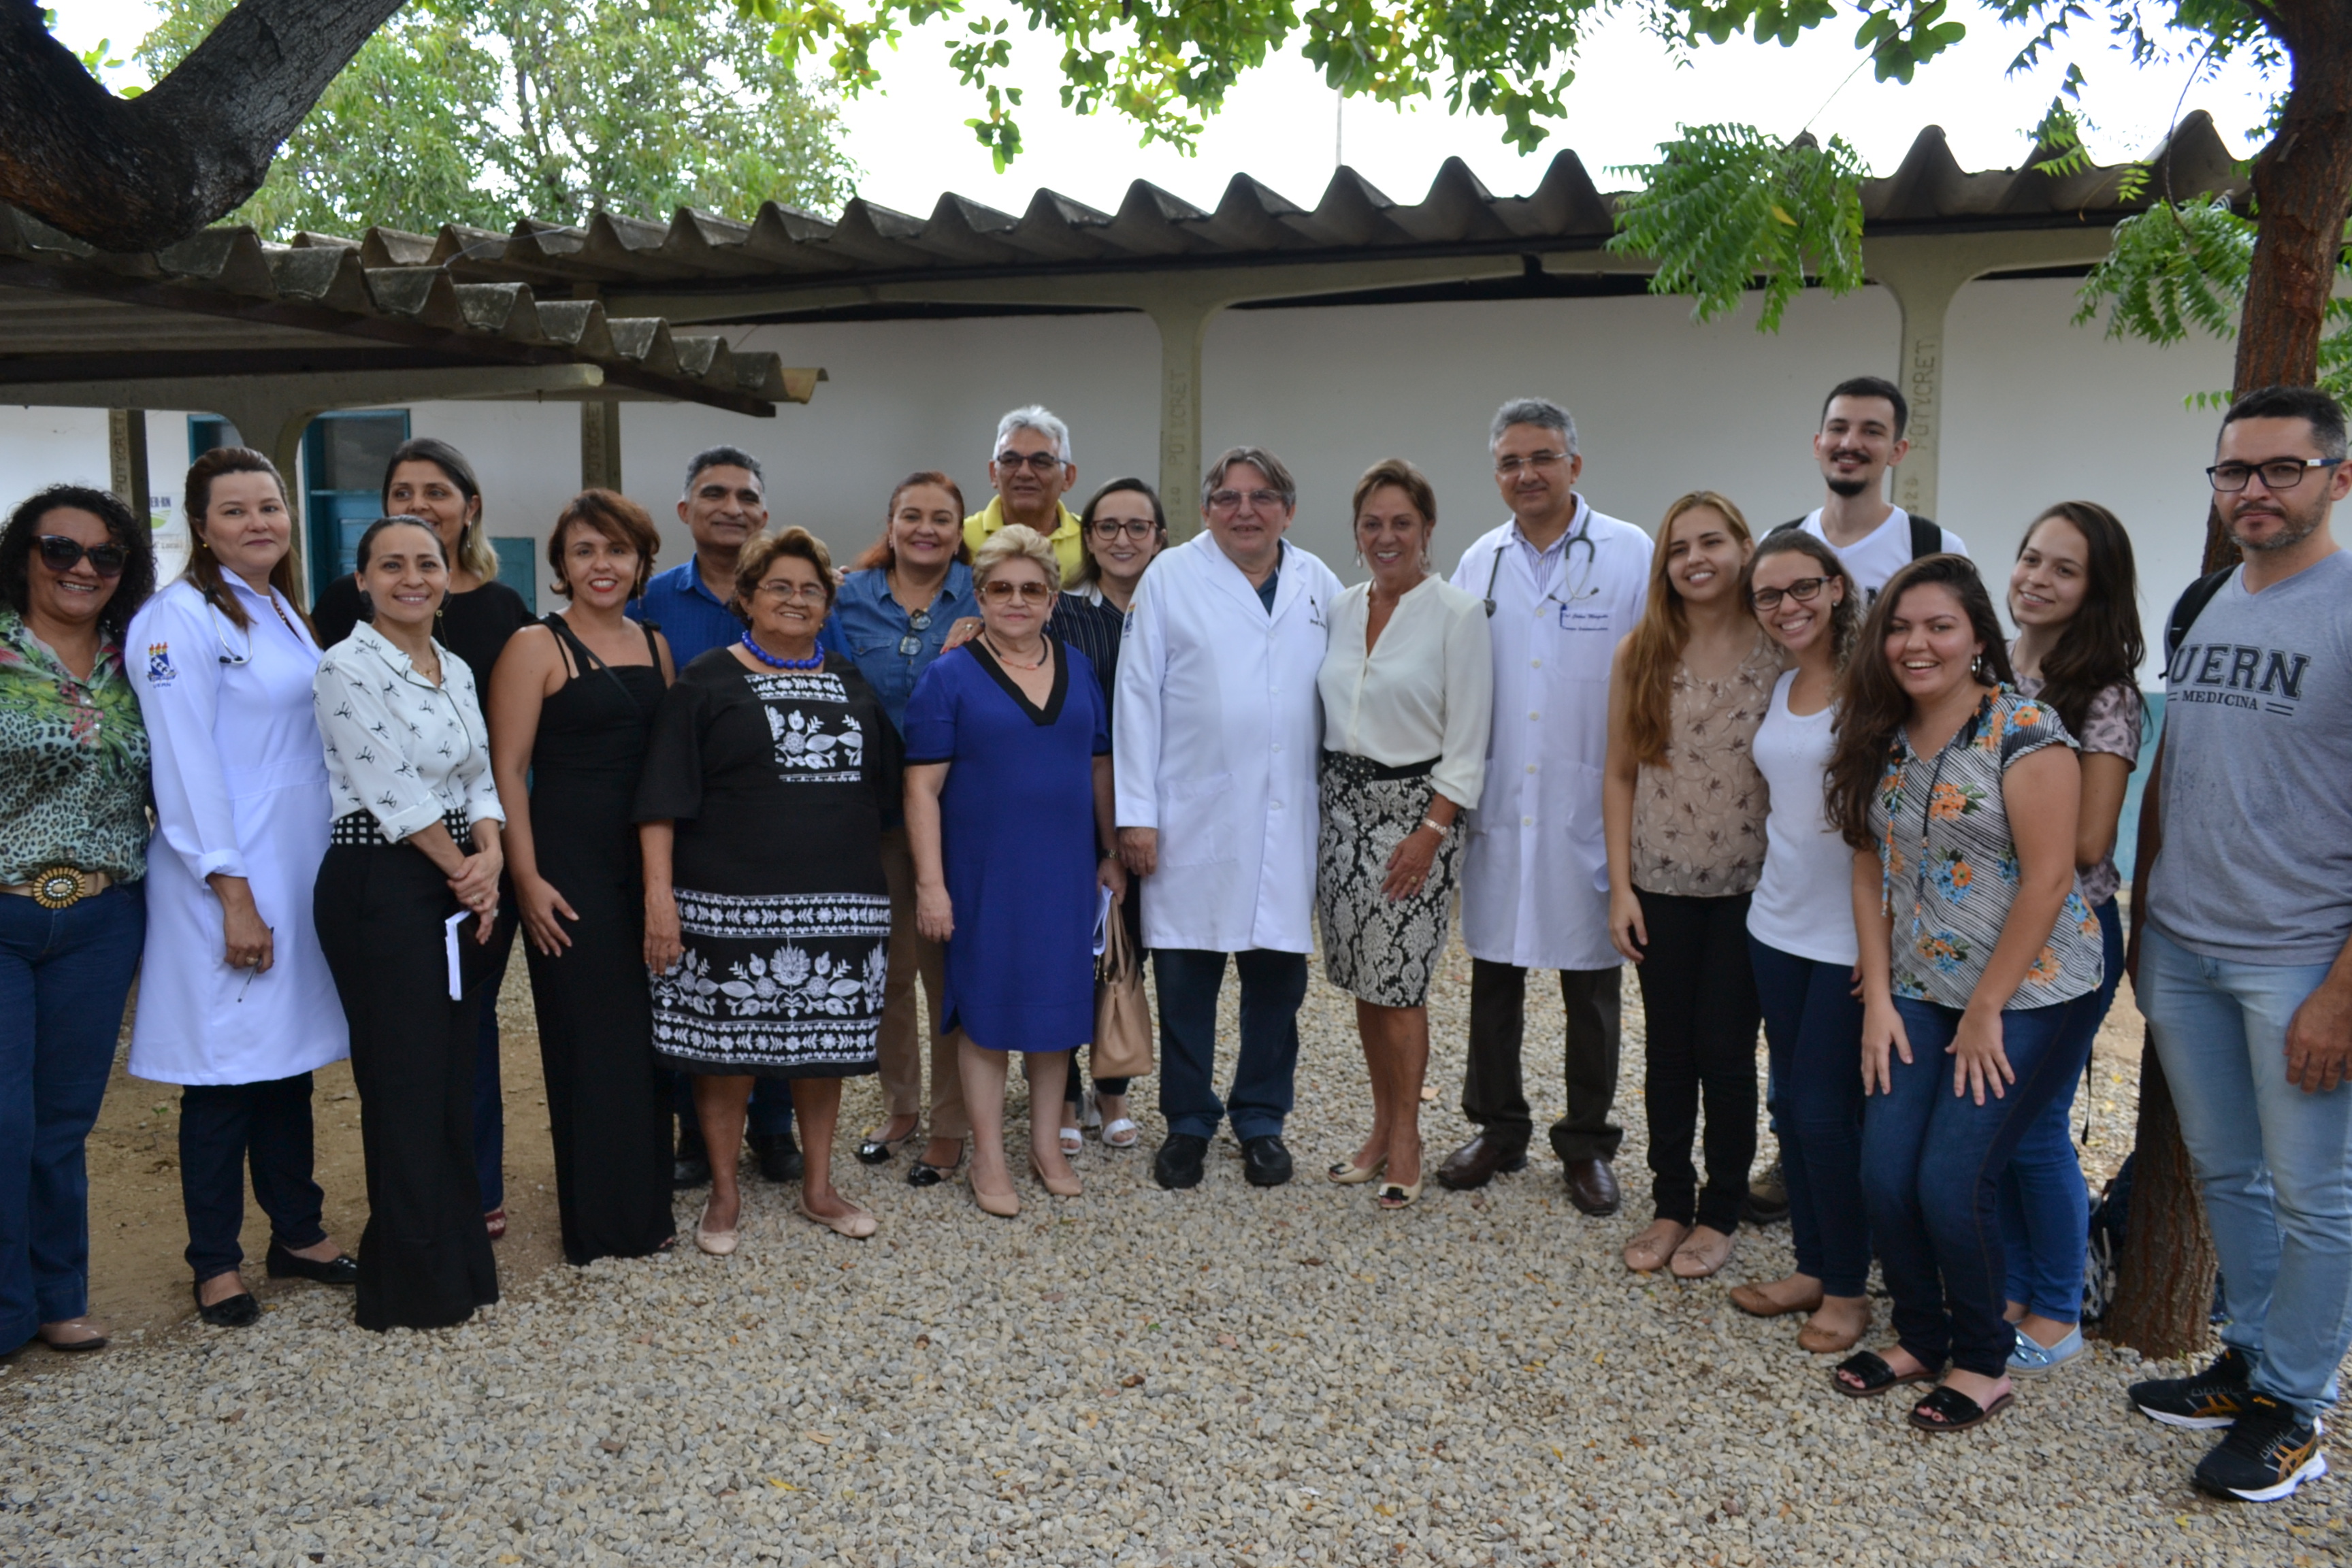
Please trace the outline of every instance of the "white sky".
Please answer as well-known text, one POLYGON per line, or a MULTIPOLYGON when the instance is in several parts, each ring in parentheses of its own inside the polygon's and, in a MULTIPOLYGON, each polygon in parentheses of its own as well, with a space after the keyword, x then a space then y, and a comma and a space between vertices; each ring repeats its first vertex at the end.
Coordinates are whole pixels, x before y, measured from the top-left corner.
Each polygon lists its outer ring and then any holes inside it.
MULTIPOLYGON (((1496 195, 1530 191, 1555 151, 1572 147, 1602 190, 1631 184, 1609 167, 1644 159, 1680 123, 1744 121, 1785 136, 1805 128, 1846 136, 1877 174, 1891 173, 1924 125, 1942 124, 1964 169, 2011 167, 2072 59, 2089 76, 2090 146, 2103 162, 2145 153, 2162 138, 2179 106, 2210 110, 2233 151, 2251 152, 2247 132, 2263 119, 2265 92, 2252 68, 2233 65, 2191 84, 2189 58, 2137 71, 2095 24, 2081 28, 2081 42, 2021 79, 2003 77, 2023 35, 1962 0, 1951 14, 1969 26, 1969 39, 1923 69, 1910 88, 1874 83, 1852 45, 1852 22, 1842 17, 1788 49, 1740 41, 1700 49, 1694 64, 1677 68, 1630 17, 1605 27, 1586 48, 1568 121, 1534 157, 1522 158, 1500 140, 1500 121, 1449 116, 1434 104, 1405 112, 1358 101, 1335 117, 1336 99, 1304 59, 1286 54, 1237 89, 1192 158, 1160 146, 1139 149, 1133 127, 1111 115, 1086 121, 1058 107, 1055 47, 1016 30, 1014 84, 1026 88, 1026 152, 1001 176, 962 122, 980 108, 944 61, 953 21, 913 33, 898 55, 883 57, 885 89, 846 106, 846 149, 863 171, 862 195, 922 216, 948 190, 1017 214, 1040 185, 1110 210, 1132 179, 1148 179, 1203 207, 1213 207, 1231 175, 1245 171, 1300 205, 1311 207, 1333 172, 1335 118, 1348 163, 1395 200, 1417 201, 1446 156, 1461 156, 1496 195)), ((139 0, 55 0, 60 37, 79 48, 109 36, 120 55, 150 26, 155 8, 139 0)))

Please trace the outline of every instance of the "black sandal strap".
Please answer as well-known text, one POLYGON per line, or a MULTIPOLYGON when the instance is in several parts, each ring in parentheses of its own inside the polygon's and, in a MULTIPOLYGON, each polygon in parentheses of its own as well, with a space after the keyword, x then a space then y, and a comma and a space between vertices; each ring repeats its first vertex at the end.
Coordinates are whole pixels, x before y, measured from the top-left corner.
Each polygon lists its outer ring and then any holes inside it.
POLYGON ((1836 1367, 1832 1381, 1840 1392, 1856 1397, 1878 1394, 1895 1385, 1899 1379, 1889 1363, 1874 1352, 1862 1351, 1850 1356, 1836 1367), (1846 1373, 1852 1373, 1860 1383, 1848 1382, 1846 1373))

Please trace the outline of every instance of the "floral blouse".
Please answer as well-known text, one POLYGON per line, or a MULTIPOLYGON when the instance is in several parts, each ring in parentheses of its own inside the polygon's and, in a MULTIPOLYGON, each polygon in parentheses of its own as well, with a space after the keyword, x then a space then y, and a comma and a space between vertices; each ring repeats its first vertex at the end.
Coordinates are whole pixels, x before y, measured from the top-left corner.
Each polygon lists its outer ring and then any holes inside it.
POLYGON ((0 605, 0 884, 25 884, 47 867, 68 866, 130 882, 143 878, 150 827, 148 814, 150 747, 141 711, 122 668, 122 648, 110 643, 101 648, 87 681, 74 677, 11 608, 0 605))
POLYGON ((1679 663, 1672 679, 1669 739, 1665 763, 1640 768, 1631 838, 1632 881, 1650 893, 1705 897, 1733 896, 1751 891, 1760 878, 1765 854, 1769 791, 1752 756, 1752 741, 1769 710, 1782 663, 1780 650, 1759 634, 1755 646, 1736 669, 1719 682, 1698 679, 1679 663))
MULTIPOLYGON (((2142 743, 2146 703, 2136 685, 2121 682, 2103 689, 2091 702, 2080 734, 2075 737, 2081 753, 2110 753, 2125 759, 2127 768, 2136 768, 2142 743)), ((2111 851, 2096 867, 2080 873, 2079 891, 2093 909, 2116 896, 2123 880, 2111 851)), ((2039 678, 2019 677, 2016 689, 2026 698, 2039 697, 2043 683, 2039 678)))
MULTIPOLYGON (((2049 746, 2075 744, 2053 710, 2006 686, 1997 689, 1936 756, 1923 759, 1910 749, 1907 732, 1898 731, 1871 815, 1871 826, 1881 849, 1884 907, 1894 920, 1893 989, 1895 995, 1964 1009, 2003 931, 2020 882, 2020 867, 2002 797, 2002 777, 2014 762, 2049 746)), ((2048 940, 2004 1011, 2061 1004, 2096 989, 2103 976, 2102 931, 2078 885, 2067 896, 2048 940)))

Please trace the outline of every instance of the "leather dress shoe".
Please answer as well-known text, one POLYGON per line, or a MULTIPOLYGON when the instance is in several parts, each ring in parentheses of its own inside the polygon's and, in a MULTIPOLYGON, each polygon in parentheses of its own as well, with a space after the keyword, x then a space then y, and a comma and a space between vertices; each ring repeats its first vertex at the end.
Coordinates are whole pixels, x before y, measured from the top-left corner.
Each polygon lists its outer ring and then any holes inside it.
POLYGON ((1594 1158, 1567 1161, 1564 1173, 1565 1183, 1571 1203, 1580 1213, 1594 1216, 1603 1216, 1616 1213, 1621 1204, 1620 1190, 1609 1162, 1594 1158))
POLYGON ((1251 1186, 1272 1187, 1286 1184, 1292 1179, 1294 1169, 1293 1158, 1278 1135, 1262 1135, 1242 1141, 1245 1178, 1251 1186))
POLYGON ((354 1286, 360 1275, 356 1259, 345 1253, 323 1261, 300 1257, 273 1239, 268 1246, 266 1256, 266 1271, 269 1278, 300 1278, 329 1285, 354 1286))
POLYGON ((1501 1142, 1490 1134, 1482 1132, 1451 1153, 1437 1171, 1439 1184, 1452 1190, 1465 1191, 1485 1187, 1496 1173, 1515 1173, 1525 1169, 1528 1161, 1524 1145, 1514 1147, 1501 1142))
POLYGON ((1208 1139, 1197 1135, 1171 1133, 1166 1139, 1154 1158, 1153 1179, 1162 1189, 1176 1190, 1198 1186, 1202 1183, 1208 1139))
POLYGON ((805 1159, 793 1132, 789 1131, 781 1133, 753 1138, 751 1142, 761 1175, 772 1182, 787 1183, 800 1180, 804 1173, 805 1159))
POLYGON ((708 1184, 713 1177, 706 1146, 698 1131, 688 1132, 682 1131, 677 1143, 673 1165, 672 1184, 674 1191, 708 1184))

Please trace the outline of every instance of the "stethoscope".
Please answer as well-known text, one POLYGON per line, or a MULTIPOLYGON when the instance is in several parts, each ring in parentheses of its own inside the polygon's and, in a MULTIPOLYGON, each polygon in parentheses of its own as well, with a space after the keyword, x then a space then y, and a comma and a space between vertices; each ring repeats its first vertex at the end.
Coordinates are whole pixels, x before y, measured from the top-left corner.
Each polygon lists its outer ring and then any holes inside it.
POLYGON ((211 619, 220 648, 218 662, 223 666, 242 667, 250 663, 253 652, 253 639, 251 627, 246 629, 245 650, 240 655, 232 648, 227 624, 210 596, 206 595, 205 601, 208 615, 211 619))
MULTIPOLYGON (((1580 601, 1599 592, 1590 582, 1597 567, 1597 548, 1588 533, 1591 511, 1587 506, 1567 541, 1563 563, 1570 584, 1565 600, 1554 594, 1546 598, 1566 605, 1580 601), (1585 552, 1580 575, 1577 564, 1577 550, 1580 545, 1585 552)), ((1512 542, 1509 532, 1496 547, 1483 602, 1486 616, 1490 619, 1496 615, 1497 602, 1495 594, 1500 564, 1512 542)))

